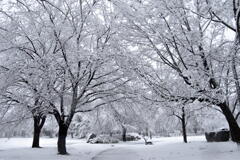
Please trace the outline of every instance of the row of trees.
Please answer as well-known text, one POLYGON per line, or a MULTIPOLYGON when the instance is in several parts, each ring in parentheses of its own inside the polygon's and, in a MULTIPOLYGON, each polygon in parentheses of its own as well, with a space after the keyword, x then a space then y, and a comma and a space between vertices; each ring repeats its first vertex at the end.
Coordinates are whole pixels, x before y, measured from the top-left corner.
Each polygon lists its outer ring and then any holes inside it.
POLYGON ((162 106, 172 115, 178 118, 181 122, 185 142, 187 142, 186 133, 187 114, 203 109, 194 105, 197 100, 204 106, 210 106, 222 112, 228 122, 233 141, 240 143, 240 129, 237 121, 239 114, 240 87, 238 79, 239 15, 240 4, 238 0, 229 1, 171 0, 149 0, 143 1, 135 0, 131 1, 119 0, 59 0, 55 1, 49 0, 16 0, 7 2, 1 2, 0 17, 1 22, 0 26, 1 78, 1 100, 3 117, 8 113, 12 114, 16 110, 25 110, 23 115, 27 117, 32 116, 34 123, 34 134, 33 147, 39 147, 39 136, 48 114, 52 114, 55 118, 59 127, 58 134, 58 153, 67 155, 66 146, 66 136, 75 114, 89 112, 97 108, 108 106, 112 116, 122 128, 124 140, 127 125, 142 124, 143 128, 150 124, 146 122, 152 114, 143 115, 133 121, 133 117, 141 115, 138 109, 149 111, 154 105, 153 113, 158 113, 158 107, 162 106), (236 34, 233 41, 232 34, 236 34), (143 109, 142 106, 150 106, 143 109))
POLYGON ((119 29, 122 41, 120 43, 129 55, 141 57, 140 65, 144 61, 146 65, 141 68, 132 66, 137 73, 153 91, 154 98, 150 97, 153 101, 158 101, 162 99, 184 105, 191 103, 197 100, 203 103, 214 106, 218 106, 228 122, 233 141, 240 142, 240 129, 236 120, 230 108, 230 101, 236 97, 239 101, 239 92, 238 71, 239 65, 238 61, 239 33, 239 1, 202 1, 198 0, 190 1, 178 0, 164 1, 153 1, 149 0, 144 2, 140 1, 120 1, 112 1, 115 7, 121 14, 120 19, 122 19, 119 29), (235 38, 231 42, 231 37, 235 34, 235 38))

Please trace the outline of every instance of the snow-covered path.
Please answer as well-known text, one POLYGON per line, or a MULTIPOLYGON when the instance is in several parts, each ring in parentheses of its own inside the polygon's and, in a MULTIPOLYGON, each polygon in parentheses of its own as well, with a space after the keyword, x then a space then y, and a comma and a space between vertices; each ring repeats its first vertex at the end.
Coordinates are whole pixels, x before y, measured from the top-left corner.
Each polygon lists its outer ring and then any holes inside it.
POLYGON ((101 152, 92 158, 92 160, 136 160, 134 159, 139 160, 141 159, 139 155, 137 153, 130 149, 122 148, 114 148, 112 149, 108 149, 104 151, 101 152))

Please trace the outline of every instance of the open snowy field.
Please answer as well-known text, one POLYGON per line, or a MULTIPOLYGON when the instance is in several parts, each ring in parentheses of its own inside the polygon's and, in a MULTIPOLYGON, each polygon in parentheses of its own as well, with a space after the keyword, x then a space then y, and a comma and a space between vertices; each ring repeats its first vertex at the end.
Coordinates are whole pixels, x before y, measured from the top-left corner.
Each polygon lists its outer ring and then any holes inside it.
POLYGON ((115 144, 87 144, 84 140, 74 139, 67 139, 67 145, 68 151, 71 155, 65 156, 57 155, 57 151, 56 146, 57 139, 42 138, 40 143, 43 148, 39 149, 31 149, 31 138, 25 138, 0 139, 0 160, 64 160, 62 159, 69 160, 235 160, 239 159, 240 155, 240 151, 237 150, 236 144, 231 142, 211 143, 207 143, 204 137, 199 136, 197 137, 189 137, 189 143, 187 144, 182 143, 182 137, 157 138, 153 139, 154 146, 144 145, 144 141, 131 142, 115 144))

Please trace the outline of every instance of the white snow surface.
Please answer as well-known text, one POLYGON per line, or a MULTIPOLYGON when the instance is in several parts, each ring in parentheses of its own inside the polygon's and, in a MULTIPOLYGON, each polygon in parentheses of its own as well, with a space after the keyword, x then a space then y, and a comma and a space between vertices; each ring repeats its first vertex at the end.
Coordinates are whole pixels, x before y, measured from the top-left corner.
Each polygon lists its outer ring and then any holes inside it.
POLYGON ((225 142, 207 143, 204 136, 194 136, 192 137, 188 137, 189 143, 185 144, 182 141, 182 137, 154 138, 152 141, 154 145, 144 145, 144 141, 129 142, 116 144, 87 144, 85 140, 73 139, 67 139, 67 149, 70 154, 65 156, 57 155, 57 149, 56 147, 57 139, 41 138, 40 143, 43 148, 37 149, 32 149, 31 144, 32 138, 9 138, 11 139, 4 138, 0 139, 0 160, 69 160, 238 160, 240 156, 240 151, 235 143, 231 142, 225 142))

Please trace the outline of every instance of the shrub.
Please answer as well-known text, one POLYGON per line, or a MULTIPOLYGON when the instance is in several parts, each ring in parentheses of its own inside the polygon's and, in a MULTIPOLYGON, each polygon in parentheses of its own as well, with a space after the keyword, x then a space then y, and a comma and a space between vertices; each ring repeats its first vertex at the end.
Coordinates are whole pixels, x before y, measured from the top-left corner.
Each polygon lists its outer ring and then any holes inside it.
POLYGON ((229 130, 223 129, 221 131, 213 132, 205 132, 205 135, 207 142, 220 142, 229 141, 230 137, 230 133, 229 130))

